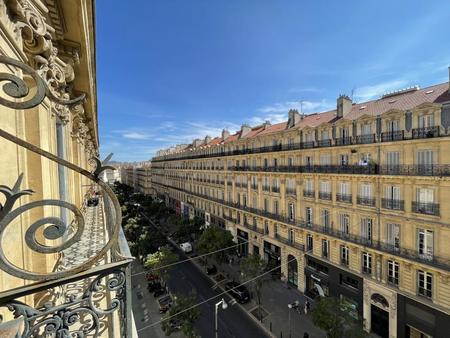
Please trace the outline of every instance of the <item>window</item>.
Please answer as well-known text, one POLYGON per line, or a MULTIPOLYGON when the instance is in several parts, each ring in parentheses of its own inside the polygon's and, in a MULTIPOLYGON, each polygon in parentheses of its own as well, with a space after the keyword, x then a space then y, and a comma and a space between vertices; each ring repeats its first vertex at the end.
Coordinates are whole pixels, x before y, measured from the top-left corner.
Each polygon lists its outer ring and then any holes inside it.
POLYGON ((400 120, 389 120, 391 121, 387 121, 387 130, 388 132, 392 132, 399 131, 400 130, 399 121, 400 120))
POLYGON ((400 153, 397 151, 391 151, 386 153, 386 164, 390 167, 394 167, 399 165, 400 163, 400 153))
POLYGON ((278 215, 279 211, 279 207, 278 200, 274 200, 273 203, 273 213, 276 215, 278 215))
POLYGON ((328 154, 324 155, 320 155, 319 162, 320 160, 320 165, 330 165, 331 163, 331 156, 328 154))
POLYGON ((418 294, 425 297, 432 298, 432 288, 433 276, 431 273, 422 271, 423 270, 418 270, 417 275, 417 280, 418 294))
POLYGON ((310 156, 305 156, 304 159, 304 164, 307 166, 312 166, 313 164, 313 158, 310 156))
POLYGON ((268 209, 268 204, 269 202, 267 198, 264 198, 264 211, 266 211, 267 213, 268 209))
POLYGON ((340 227, 340 231, 344 234, 349 234, 350 220, 350 216, 347 214, 340 214, 339 217, 340 227))
POLYGON ((370 274, 372 273, 372 256, 370 253, 364 252, 362 256, 362 269, 363 273, 370 274))
POLYGON ((388 282, 392 284, 397 285, 399 284, 399 265, 397 262, 390 260, 388 260, 388 266, 387 270, 388 274, 388 282))
POLYGON ((294 165, 294 161, 292 157, 289 157, 287 160, 287 164, 290 168, 291 167, 294 165))
POLYGON ((434 191, 433 189, 423 188, 418 188, 417 191, 417 201, 420 203, 434 203, 434 191))
POLYGON ((349 158, 348 154, 340 154, 340 164, 341 166, 345 166, 349 164, 349 158))
POLYGON ((372 185, 368 184, 361 184, 360 189, 360 197, 370 199, 372 198, 372 185))
POLYGON ((293 243, 295 242, 294 231, 293 229, 289 229, 288 234, 288 239, 289 243, 293 243))
POLYGON ((435 155, 433 150, 421 150, 417 151, 417 158, 416 158, 418 166, 419 165, 431 165, 435 164, 435 155))
POLYGON ((288 216, 290 221, 294 221, 295 217, 295 212, 294 205, 293 203, 289 203, 288 206, 288 216))
POLYGON ((349 130, 348 127, 342 127, 339 129, 340 135, 341 138, 346 138, 350 136, 349 130))
POLYGON ((433 258, 434 234, 432 230, 424 229, 418 229, 418 252, 419 254, 422 258, 431 259, 433 258))
POLYGON ((434 126, 434 116, 430 114, 425 115, 419 116, 419 120, 418 122, 419 128, 423 128, 432 127, 434 126))
POLYGON ((371 133, 371 125, 370 123, 366 123, 361 126, 362 129, 361 134, 364 135, 370 135, 371 133))
POLYGON ((330 138, 329 135, 329 130, 322 130, 321 133, 321 140, 328 140, 330 138))
POLYGON ((275 237, 278 236, 278 225, 276 224, 273 225, 274 231, 273 230, 274 234, 275 237))
POLYGON ((265 221, 264 224, 264 234, 267 235, 269 234, 269 228, 268 221, 265 221))
POLYGON ((372 219, 368 218, 362 218, 361 221, 361 236, 365 239, 370 242, 372 241, 372 219))
POLYGON ((340 255, 341 263, 345 265, 348 265, 349 263, 349 248, 346 246, 341 245, 340 248, 340 255))
POLYGON ((306 207, 305 209, 305 213, 306 225, 308 226, 312 226, 313 220, 313 212, 312 207, 306 207))
POLYGON ((388 244, 392 245, 395 251, 398 251, 400 248, 400 226, 399 224, 387 223, 387 240, 388 244))
POLYGON ((385 187, 385 198, 389 200, 399 201, 400 199, 400 187, 398 186, 392 186, 390 185, 385 187))
POLYGON ((328 209, 322 209, 321 212, 321 219, 322 227, 326 228, 324 229, 329 229, 330 225, 330 213, 328 209))
POLYGON ((324 258, 328 258, 329 256, 329 240, 323 239, 322 240, 322 255, 324 258))
POLYGON ((339 193, 344 196, 352 194, 350 192, 350 186, 349 182, 340 182, 339 185, 339 193))
POLYGON ((313 236, 311 234, 307 234, 306 238, 307 250, 308 251, 312 251, 313 249, 313 236))
POLYGON ((329 181, 321 181, 320 184, 320 192, 327 193, 331 193, 331 185, 329 181))
POLYGON ((263 162, 264 164, 264 168, 267 168, 268 166, 268 160, 266 157, 263 162))
POLYGON ((305 191, 309 192, 313 192, 314 190, 314 184, 313 180, 309 179, 304 181, 305 187, 305 191))

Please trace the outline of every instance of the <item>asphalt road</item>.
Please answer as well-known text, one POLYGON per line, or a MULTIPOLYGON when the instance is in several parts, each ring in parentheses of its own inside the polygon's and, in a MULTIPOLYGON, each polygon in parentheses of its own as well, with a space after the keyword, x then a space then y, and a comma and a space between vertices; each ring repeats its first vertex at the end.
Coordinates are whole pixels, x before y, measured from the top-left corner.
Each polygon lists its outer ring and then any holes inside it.
MULTIPOLYGON (((172 293, 178 294, 191 295, 193 290, 196 295, 198 303, 204 301, 221 293, 220 289, 216 290, 212 289, 213 284, 192 262, 186 262, 175 266, 170 273, 169 287, 172 293)), ((264 330, 256 323, 251 319, 247 315, 228 295, 225 295, 225 299, 229 305, 226 310, 219 309, 219 338, 251 338, 268 337, 264 330)), ((220 301, 222 297, 217 297, 199 306, 202 314, 196 323, 197 332, 204 338, 214 337, 215 304, 220 301)), ((141 321, 142 307, 139 303, 143 302, 147 303, 151 302, 155 302, 153 296, 144 290, 144 299, 132 299, 138 303, 133 304, 133 308, 141 312, 135 316, 139 318, 137 325, 138 329, 153 322, 154 320, 145 323, 141 321)), ((155 326, 140 332, 139 337, 158 337, 159 330, 155 326)), ((138 275, 133 277, 135 282, 142 279, 144 275, 138 275)), ((184 260, 184 255, 180 253, 178 254, 183 256, 179 258, 184 260)), ((144 283, 143 279, 140 284, 144 283)), ((152 303, 147 306, 151 307, 152 303)))

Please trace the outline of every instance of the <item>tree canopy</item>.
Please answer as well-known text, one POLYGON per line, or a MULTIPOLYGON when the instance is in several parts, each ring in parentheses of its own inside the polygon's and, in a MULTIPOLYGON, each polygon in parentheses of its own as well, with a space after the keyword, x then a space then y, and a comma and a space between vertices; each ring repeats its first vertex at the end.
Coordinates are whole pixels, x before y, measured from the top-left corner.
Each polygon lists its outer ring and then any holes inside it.
POLYGON ((181 325, 181 330, 185 337, 192 338, 196 337, 196 333, 195 331, 194 324, 200 316, 201 312, 199 307, 193 307, 196 303, 196 298, 194 294, 190 296, 186 296, 178 295, 174 297, 175 299, 173 306, 169 310, 163 318, 170 318, 172 319, 167 319, 162 322, 161 326, 166 335, 169 336, 176 331, 175 324, 181 325), (175 314, 179 314, 175 316, 175 314))
MULTIPOLYGON (((214 252, 234 245, 233 237, 230 231, 220 228, 216 226, 210 226, 204 230, 199 239, 197 247, 197 251, 202 254, 214 252)), ((225 262, 226 256, 229 251, 225 250, 213 254, 212 257, 219 263, 225 262)))

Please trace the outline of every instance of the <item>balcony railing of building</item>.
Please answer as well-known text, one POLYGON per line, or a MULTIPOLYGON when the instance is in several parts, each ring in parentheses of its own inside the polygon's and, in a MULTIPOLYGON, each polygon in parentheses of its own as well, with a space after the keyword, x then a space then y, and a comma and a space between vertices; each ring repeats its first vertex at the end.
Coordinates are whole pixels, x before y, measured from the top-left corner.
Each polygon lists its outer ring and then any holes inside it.
POLYGON ((300 143, 300 149, 310 149, 315 147, 315 142, 313 141, 308 141, 300 143))
POLYGON ((319 191, 319 199, 324 200, 331 200, 332 198, 332 196, 331 192, 327 192, 319 191))
POLYGON ((286 188, 286 194, 289 195, 296 195, 296 189, 294 188, 286 188))
POLYGON ((345 194, 337 193, 336 196, 336 201, 341 202, 348 203, 352 203, 352 195, 350 194, 345 194))
MULTIPOLYGON (((107 165, 111 155, 102 162, 94 157, 95 168, 91 173, 84 169, 11 134, 0 128, 0 137, 49 160, 77 175, 92 182, 81 209, 68 201, 53 199, 27 201, 26 196, 34 194, 33 190, 22 187, 23 174, 19 175, 15 184, 11 187, 2 184, 0 191, 6 198, 0 208, 0 270, 19 280, 16 288, 0 291, 0 306, 7 311, 0 322, 0 331, 5 332, 6 327, 13 337, 98 337, 103 334, 116 337, 137 337, 131 311, 131 283, 130 264, 133 260, 121 228, 121 207, 111 188, 99 178, 104 170, 113 168, 107 165), (22 243, 18 243, 24 256, 36 258, 40 262, 49 262, 48 256, 57 257, 55 265, 47 272, 44 264, 34 271, 34 264, 15 265, 11 250, 5 250, 6 242, 12 239, 5 236, 11 233, 18 217, 25 222, 28 218, 23 215, 48 215, 33 222, 22 237, 22 243), (95 206, 88 206, 86 202, 94 193, 100 202, 95 206), (57 212, 58 216, 50 217, 49 212, 57 212)), ((11 114, 39 106, 46 98, 55 103, 55 109, 71 108, 82 103, 84 96, 68 100, 56 97, 38 73, 25 63, 0 55, 0 63, 9 68, 15 68, 14 72, 0 74, 0 80, 9 82, 2 86, 3 92, 0 104, 11 109, 11 114), (15 75, 20 73, 30 75, 30 84, 15 75), (30 91, 31 79, 35 88, 30 91)))
POLYGON ((269 218, 276 221, 296 226, 297 227, 324 234, 343 240, 351 242, 362 246, 371 248, 375 250, 397 255, 401 257, 446 270, 450 270, 450 259, 439 257, 434 255, 425 257, 424 255, 418 253, 418 251, 399 247, 398 245, 372 239, 359 235, 355 235, 326 226, 315 224, 302 219, 290 219, 283 215, 276 215, 272 213, 251 207, 243 207, 240 204, 212 198, 201 194, 192 194, 202 198, 209 199, 221 204, 240 210, 247 211, 260 216, 269 218))
POLYGON ((388 142, 395 141, 399 141, 404 139, 404 132, 403 130, 399 130, 397 131, 393 131, 385 132, 381 133, 381 142, 388 142))
POLYGON ((274 236, 275 239, 280 242, 287 245, 297 249, 304 252, 305 251, 305 247, 304 244, 298 243, 293 239, 288 238, 284 237, 277 233, 274 236))
POLYGON ((272 186, 272 190, 270 190, 274 193, 279 193, 280 191, 280 187, 278 186, 272 186))
POLYGON ((376 202, 376 199, 372 197, 362 196, 357 196, 357 204, 361 205, 374 207, 376 202))
POLYGON ((439 216, 440 212, 440 205, 437 203, 433 203, 421 202, 413 201, 412 204, 412 211, 416 213, 439 216))
POLYGON ((353 144, 352 137, 341 137, 336 139, 335 140, 335 145, 338 146, 352 145, 353 144))
POLYGON ((315 191, 313 190, 305 190, 304 189, 303 194, 304 197, 313 198, 315 197, 315 191))
POLYGON ((251 187, 251 189, 256 190, 258 190, 258 184, 252 184, 251 187))
POLYGON ((358 135, 356 138, 356 144, 366 144, 375 143, 376 139, 376 134, 369 134, 365 135, 358 135))
POLYGON ((399 200, 384 198, 382 198, 382 208, 394 210, 404 210, 404 202, 403 200, 399 200))
POLYGON ((263 185, 263 189, 262 187, 263 191, 270 192, 270 186, 266 185, 263 185))
POLYGON ((417 139, 430 138, 439 137, 440 131, 440 130, 439 126, 434 126, 430 127, 416 128, 412 130, 412 137, 413 139, 417 139))

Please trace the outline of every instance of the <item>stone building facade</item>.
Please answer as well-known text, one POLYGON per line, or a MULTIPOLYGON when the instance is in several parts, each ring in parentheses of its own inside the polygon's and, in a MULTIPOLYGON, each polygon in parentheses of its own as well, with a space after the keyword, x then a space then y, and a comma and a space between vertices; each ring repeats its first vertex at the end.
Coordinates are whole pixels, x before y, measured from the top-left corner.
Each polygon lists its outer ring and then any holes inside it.
POLYGON ((352 305, 355 314, 362 318, 366 330, 388 337, 447 337, 450 327, 450 205, 446 202, 450 194, 450 96, 449 82, 421 89, 414 87, 386 94, 376 100, 356 104, 344 94, 337 98, 336 110, 306 115, 290 110, 286 122, 272 125, 268 122, 258 126, 243 125, 238 132, 231 134, 225 130, 219 137, 194 140, 192 144, 160 151, 152 160, 152 185, 158 195, 174 208, 183 205, 189 213, 208 215, 233 233, 242 254, 258 253, 279 269, 280 277, 307 294, 340 297, 352 305))

